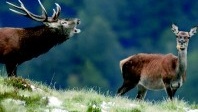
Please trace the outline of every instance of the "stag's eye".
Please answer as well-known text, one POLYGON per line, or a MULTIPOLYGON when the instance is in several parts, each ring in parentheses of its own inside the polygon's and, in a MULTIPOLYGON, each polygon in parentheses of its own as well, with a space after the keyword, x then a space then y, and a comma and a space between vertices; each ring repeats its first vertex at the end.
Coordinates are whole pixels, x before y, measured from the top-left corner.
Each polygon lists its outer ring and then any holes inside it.
POLYGON ((69 23, 66 21, 62 21, 61 24, 64 24, 62 25, 67 24, 69 23))

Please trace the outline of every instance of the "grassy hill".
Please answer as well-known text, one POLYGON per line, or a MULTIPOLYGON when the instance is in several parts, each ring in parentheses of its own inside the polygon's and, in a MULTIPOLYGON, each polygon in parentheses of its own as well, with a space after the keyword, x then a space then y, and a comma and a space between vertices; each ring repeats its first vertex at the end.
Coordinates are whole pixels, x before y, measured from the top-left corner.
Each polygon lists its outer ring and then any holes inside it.
POLYGON ((102 94, 91 89, 84 89, 62 90, 56 90, 49 87, 40 83, 20 78, 6 78, 0 76, 0 112, 198 112, 198 104, 189 104, 188 102, 179 100, 174 98, 174 101, 165 100, 161 102, 157 102, 153 101, 154 102, 137 101, 130 99, 122 97, 111 96, 107 93, 108 94, 102 94))

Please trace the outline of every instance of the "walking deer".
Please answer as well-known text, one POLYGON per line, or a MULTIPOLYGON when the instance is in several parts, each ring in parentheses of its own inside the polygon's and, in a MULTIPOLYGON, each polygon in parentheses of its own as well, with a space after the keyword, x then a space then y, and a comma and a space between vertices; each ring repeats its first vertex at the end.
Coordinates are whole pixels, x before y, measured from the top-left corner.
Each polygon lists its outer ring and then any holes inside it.
POLYGON ((10 27, 0 28, 0 63, 1 63, 5 64, 8 76, 17 76, 17 66, 23 63, 24 62, 29 60, 49 51, 51 48, 57 45, 62 43, 71 37, 76 33, 80 33, 80 29, 75 28, 80 22, 80 20, 76 18, 66 19, 59 19, 60 11, 61 13, 61 8, 59 4, 55 3, 56 7, 56 11, 54 8, 53 11, 53 15, 50 17, 48 17, 47 13, 44 7, 40 1, 41 0, 38 0, 42 10, 42 15, 38 15, 34 14, 27 10, 23 3, 19 0, 20 6, 15 5, 9 2, 6 3, 13 7, 9 9, 15 13, 25 16, 39 22, 42 22, 44 25, 28 28, 12 28, 10 27))
POLYGON ((120 66, 124 81, 122 86, 118 89, 118 95, 122 95, 129 91, 131 89, 137 86, 138 90, 138 92, 136 98, 137 99, 143 100, 145 96, 148 89, 151 90, 156 90, 165 89, 171 101, 173 97, 178 88, 182 86, 183 82, 185 81, 187 66, 187 49, 189 41, 190 38, 196 33, 197 27, 192 28, 190 31, 191 32, 179 31, 177 26, 173 24, 172 26, 172 30, 173 32, 176 36, 176 41, 177 45, 176 47, 178 52, 178 56, 176 56, 170 53, 165 55, 159 54, 152 54, 140 53, 136 55, 134 55, 120 61, 120 66))

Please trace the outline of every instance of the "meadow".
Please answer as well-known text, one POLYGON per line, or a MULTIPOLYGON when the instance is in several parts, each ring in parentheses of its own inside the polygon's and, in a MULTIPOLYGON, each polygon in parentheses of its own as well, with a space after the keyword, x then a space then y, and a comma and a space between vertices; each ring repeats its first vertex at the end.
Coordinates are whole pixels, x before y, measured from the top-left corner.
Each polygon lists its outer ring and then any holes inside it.
POLYGON ((39 82, 33 81, 19 77, 17 78, 11 77, 13 78, 8 78, 0 75, 0 112, 198 112, 198 104, 190 104, 188 101, 180 100, 176 98, 172 101, 168 99, 164 99, 163 101, 139 101, 125 97, 112 96, 109 92, 103 93, 96 91, 92 88, 75 88, 71 89, 57 90, 54 88, 48 86, 39 82))

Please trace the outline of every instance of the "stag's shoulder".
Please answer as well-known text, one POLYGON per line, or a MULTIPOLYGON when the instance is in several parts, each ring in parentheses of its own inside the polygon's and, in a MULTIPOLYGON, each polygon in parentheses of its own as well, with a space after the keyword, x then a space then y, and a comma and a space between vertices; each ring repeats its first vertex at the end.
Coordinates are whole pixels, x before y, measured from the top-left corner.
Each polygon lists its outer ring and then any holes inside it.
POLYGON ((23 29, 21 28, 16 28, 6 27, 2 27, 4 28, 0 28, 0 38, 2 42, 2 39, 6 39, 4 38, 10 39, 14 39, 18 38, 18 36, 22 31, 23 33, 23 29))
POLYGON ((19 31, 23 30, 23 28, 19 28, 7 27, 2 27, 4 28, 0 28, 0 32, 8 32, 19 31))

